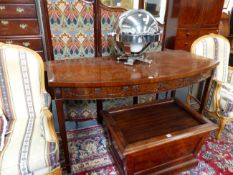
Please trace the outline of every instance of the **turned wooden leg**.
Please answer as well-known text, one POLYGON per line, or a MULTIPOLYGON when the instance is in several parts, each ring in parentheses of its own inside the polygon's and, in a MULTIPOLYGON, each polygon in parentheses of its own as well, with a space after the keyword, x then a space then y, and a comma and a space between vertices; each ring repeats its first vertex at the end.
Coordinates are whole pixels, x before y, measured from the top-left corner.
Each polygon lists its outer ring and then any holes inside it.
POLYGON ((216 134, 217 140, 220 140, 222 131, 223 131, 226 123, 227 122, 221 119, 219 121, 219 128, 216 134))

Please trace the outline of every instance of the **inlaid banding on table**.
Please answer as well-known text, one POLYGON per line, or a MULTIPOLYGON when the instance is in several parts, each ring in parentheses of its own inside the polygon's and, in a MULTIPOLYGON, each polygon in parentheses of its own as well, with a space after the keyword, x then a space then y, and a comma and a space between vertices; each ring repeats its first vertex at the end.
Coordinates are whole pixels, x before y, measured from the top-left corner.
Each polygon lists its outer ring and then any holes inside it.
POLYGON ((197 75, 185 78, 177 79, 168 81, 164 81, 153 83, 151 83, 136 85, 117 87, 102 87, 94 88, 96 87, 82 88, 62 88, 62 92, 61 96, 68 99, 78 99, 82 100, 89 99, 96 99, 113 98, 117 98, 129 96, 136 96, 140 95, 157 93, 175 89, 191 85, 192 84, 202 81, 211 76, 211 71, 206 71, 208 72, 197 75))
POLYGON ((101 93, 101 88, 95 88, 95 92, 97 93, 101 93))
POLYGON ((134 85, 133 87, 132 85, 132 90, 137 92, 139 89, 139 85, 134 85))

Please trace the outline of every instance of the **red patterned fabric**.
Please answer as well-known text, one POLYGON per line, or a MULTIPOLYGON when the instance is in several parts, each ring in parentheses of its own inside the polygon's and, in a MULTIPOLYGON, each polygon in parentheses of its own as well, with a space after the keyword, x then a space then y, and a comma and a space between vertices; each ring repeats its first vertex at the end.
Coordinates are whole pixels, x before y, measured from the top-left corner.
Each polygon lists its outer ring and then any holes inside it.
MULTIPOLYGON (((108 143, 105 135, 102 126, 96 126, 83 129, 75 130, 68 132, 68 143, 71 156, 72 168, 72 173, 75 175, 93 174, 110 175, 117 175, 116 169, 114 165, 110 154, 107 148, 108 143)), ((233 123, 229 123, 226 127, 224 131, 220 141, 215 140, 215 132, 212 132, 209 137, 205 142, 198 155, 199 162, 197 167, 181 173, 178 175, 232 175, 233 173, 233 134, 233 123)))

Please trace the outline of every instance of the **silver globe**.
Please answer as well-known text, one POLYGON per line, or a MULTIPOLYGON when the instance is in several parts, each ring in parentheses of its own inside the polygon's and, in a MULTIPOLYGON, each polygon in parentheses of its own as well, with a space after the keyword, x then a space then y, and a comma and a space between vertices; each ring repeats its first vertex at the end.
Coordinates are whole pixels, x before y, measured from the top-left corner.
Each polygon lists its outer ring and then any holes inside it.
POLYGON ((119 61, 121 59, 125 59, 128 61, 124 63, 126 64, 133 65, 136 59, 137 60, 145 62, 150 64, 152 60, 146 59, 143 53, 146 48, 152 43, 155 42, 159 42, 160 38, 160 32, 158 24, 155 18, 152 14, 145 10, 140 9, 138 10, 130 10, 125 12, 120 15, 114 26, 113 32, 110 35, 114 37, 115 44, 115 48, 120 55, 121 56, 117 57, 119 61))

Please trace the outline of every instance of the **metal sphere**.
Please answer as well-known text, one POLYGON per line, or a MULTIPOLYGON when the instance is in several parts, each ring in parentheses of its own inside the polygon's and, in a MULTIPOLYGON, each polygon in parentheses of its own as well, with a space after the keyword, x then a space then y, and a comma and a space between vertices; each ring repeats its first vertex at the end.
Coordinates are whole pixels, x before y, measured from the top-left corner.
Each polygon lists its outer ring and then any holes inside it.
POLYGON ((141 9, 137 10, 130 10, 125 12, 120 15, 115 25, 113 31, 114 36, 115 34, 115 46, 119 53, 120 51, 122 55, 136 54, 139 54, 152 43, 160 40, 160 32, 158 24, 155 18, 152 14, 145 10, 141 9))

